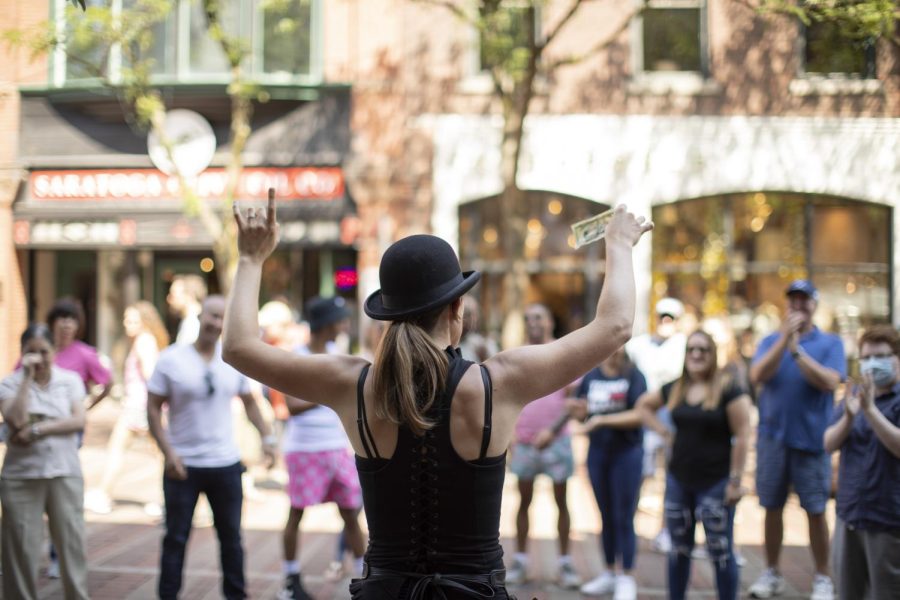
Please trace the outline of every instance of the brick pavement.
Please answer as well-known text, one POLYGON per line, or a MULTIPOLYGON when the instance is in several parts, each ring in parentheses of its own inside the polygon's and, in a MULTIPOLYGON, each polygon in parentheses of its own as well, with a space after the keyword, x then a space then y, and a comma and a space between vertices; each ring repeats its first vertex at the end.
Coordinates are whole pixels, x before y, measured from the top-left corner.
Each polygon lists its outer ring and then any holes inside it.
MULTIPOLYGON (((127 454, 126 465, 114 491, 116 509, 109 515, 86 514, 90 593, 95 600, 145 599, 154 598, 161 530, 158 520, 143 513, 144 502, 161 501, 160 460, 149 439, 139 440, 127 454)), ((261 480, 256 498, 245 501, 244 530, 249 591, 253 598, 274 599, 281 582, 280 529, 288 508, 277 476, 261 480)), ((513 590, 520 599, 571 600, 583 597, 576 592, 561 590, 552 583, 556 563, 555 514, 550 483, 539 479, 536 486, 530 543, 532 583, 513 590)), ((327 506, 310 508, 304 518, 300 560, 306 585, 318 600, 348 598, 347 580, 332 582, 322 576, 334 553, 341 524, 335 507, 327 506)), ((587 579, 603 565, 598 542, 599 518, 583 466, 572 481, 569 492, 572 521, 572 552, 577 571, 587 579)), ((646 488, 635 524, 640 538, 637 571, 640 598, 665 598, 665 557, 651 549, 650 541, 658 528, 662 482, 654 481, 646 488)), ((195 528, 190 542, 182 598, 189 600, 219 598, 218 549, 212 527, 195 528)), ((785 548, 781 565, 789 586, 784 598, 808 598, 813 565, 806 543, 806 523, 798 504, 790 503, 785 518, 785 548)), ((762 551, 762 512, 752 495, 740 504, 736 525, 736 540, 747 563, 742 572, 742 593, 765 566, 762 551)), ((118 408, 114 402, 106 402, 90 415, 90 428, 81 454, 87 488, 99 481, 104 461, 104 445, 118 408)), ((507 478, 501 521, 501 537, 507 555, 511 554, 517 498, 514 477, 507 478)), ((707 561, 695 561, 689 598, 715 598, 712 572, 707 561)), ((60 583, 41 577, 39 587, 41 599, 62 598, 60 583)), ((576 455, 584 456, 584 441, 576 442, 576 455)))

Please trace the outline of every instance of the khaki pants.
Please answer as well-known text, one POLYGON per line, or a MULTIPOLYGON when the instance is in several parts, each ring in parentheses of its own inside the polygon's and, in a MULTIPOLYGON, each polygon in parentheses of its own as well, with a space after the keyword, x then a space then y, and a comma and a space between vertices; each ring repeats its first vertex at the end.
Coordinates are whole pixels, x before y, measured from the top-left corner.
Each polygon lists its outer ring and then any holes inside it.
POLYGON ((833 546, 833 559, 838 595, 841 600, 855 600, 865 598, 873 600, 895 600, 900 597, 900 532, 894 531, 852 529, 842 522, 836 522, 833 546))
POLYGON ((43 514, 47 514, 51 538, 59 555, 63 589, 66 600, 80 600, 89 598, 87 590, 87 572, 84 545, 83 495, 83 481, 81 477, 60 477, 47 479, 0 479, 0 502, 2 506, 2 545, 3 597, 32 600, 37 598, 37 586, 38 566, 41 560, 43 529, 43 514))

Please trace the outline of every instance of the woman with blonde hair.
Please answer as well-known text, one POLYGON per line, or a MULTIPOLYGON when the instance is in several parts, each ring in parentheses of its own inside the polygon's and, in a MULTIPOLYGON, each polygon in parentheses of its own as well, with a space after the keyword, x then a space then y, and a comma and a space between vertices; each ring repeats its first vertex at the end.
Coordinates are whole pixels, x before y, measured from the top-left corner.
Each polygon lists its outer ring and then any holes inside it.
MULTIPOLYGON (((123 463, 125 451, 130 447, 135 435, 146 435, 149 431, 147 419, 147 381, 154 370, 159 352, 169 344, 169 337, 160 315, 154 305, 146 301, 138 301, 125 308, 123 322, 124 332, 129 341, 129 349, 123 365, 123 389, 122 410, 108 441, 105 468, 99 488, 88 491, 85 500, 85 508, 99 514, 108 514, 112 509, 112 489, 123 463)), ((144 508, 147 513, 157 517, 161 512, 158 505, 149 503, 144 508)))
POLYGON ((635 291, 631 248, 652 225, 618 207, 606 230, 606 272, 595 318, 587 325, 553 342, 501 351, 478 366, 462 358, 457 347, 462 333, 463 296, 481 277, 475 270, 463 273, 451 245, 432 235, 413 235, 396 241, 383 255, 379 271, 381 288, 368 297, 363 307, 370 318, 390 322, 373 362, 354 356, 320 354, 298 356, 267 345, 258 336, 257 309, 263 263, 279 241, 272 195, 267 210, 235 211, 240 257, 225 317, 223 357, 245 375, 297 397, 327 405, 337 412, 355 450, 370 536, 362 578, 354 580, 349 587, 353 599, 508 598, 499 535, 499 522, 506 453, 518 414, 527 403, 563 387, 592 368, 631 337, 635 291))
POLYGON ((688 336, 682 377, 656 391, 645 393, 638 401, 636 409, 645 425, 672 442, 672 451, 668 466, 665 499, 665 513, 672 540, 668 563, 669 599, 676 600, 684 599, 689 582, 696 521, 702 522, 706 536, 708 554, 714 568, 719 600, 735 600, 739 587, 739 571, 734 552, 733 531, 735 505, 744 493, 741 483, 750 437, 750 398, 745 386, 728 371, 717 366, 717 348, 712 336, 701 329, 688 336), (655 414, 664 405, 668 408, 676 427, 675 438, 655 414))

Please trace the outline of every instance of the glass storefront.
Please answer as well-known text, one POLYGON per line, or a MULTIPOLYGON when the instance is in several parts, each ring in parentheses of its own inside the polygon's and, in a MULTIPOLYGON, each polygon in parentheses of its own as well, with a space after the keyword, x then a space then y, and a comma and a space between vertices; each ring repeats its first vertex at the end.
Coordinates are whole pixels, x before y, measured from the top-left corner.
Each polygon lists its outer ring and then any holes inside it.
POLYGON ((685 200, 653 208, 653 280, 650 307, 661 297, 672 296, 681 299, 699 322, 712 318, 727 320, 735 332, 751 331, 756 338, 777 328, 785 306, 784 289, 792 279, 809 277, 821 292, 815 320, 820 328, 840 334, 845 340, 849 357, 855 353, 855 341, 862 329, 873 324, 890 322, 891 257, 891 208, 837 197, 774 192, 756 192, 685 200))
MULTIPOLYGON (((526 276, 524 303, 541 302, 549 306, 557 321, 556 335, 561 335, 585 323, 585 315, 592 315, 602 282, 605 255, 602 244, 593 244, 575 252, 571 224, 605 210, 607 206, 580 198, 544 191, 529 191, 524 193, 526 206, 522 212, 525 233, 518 256, 524 257, 526 276)), ((505 320, 512 311, 521 311, 524 307, 509 306, 504 296, 503 282, 510 265, 505 261, 504 229, 512 220, 501 217, 499 198, 491 197, 461 205, 459 209, 459 251, 463 269, 479 269, 482 273, 481 283, 473 291, 482 308, 482 328, 498 338, 506 324, 505 320)))

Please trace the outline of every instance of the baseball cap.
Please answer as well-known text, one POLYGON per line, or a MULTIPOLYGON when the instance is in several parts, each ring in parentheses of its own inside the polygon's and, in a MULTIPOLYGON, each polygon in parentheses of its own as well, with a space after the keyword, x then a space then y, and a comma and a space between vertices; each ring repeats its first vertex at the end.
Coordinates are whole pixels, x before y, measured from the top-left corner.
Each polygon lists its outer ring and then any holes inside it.
POLYGON ((801 279, 796 279, 787 288, 785 292, 786 296, 792 293, 802 293, 813 299, 818 299, 818 292, 816 288, 809 280, 801 279))
POLYGON ((657 315, 669 315, 675 318, 681 317, 684 311, 683 303, 674 298, 668 297, 658 301, 655 307, 655 311, 657 315))
POLYGON ((346 307, 346 303, 344 299, 340 297, 317 297, 310 300, 307 305, 307 314, 310 330, 314 332, 319 330, 331 324, 339 321, 349 316, 349 312, 346 307))

